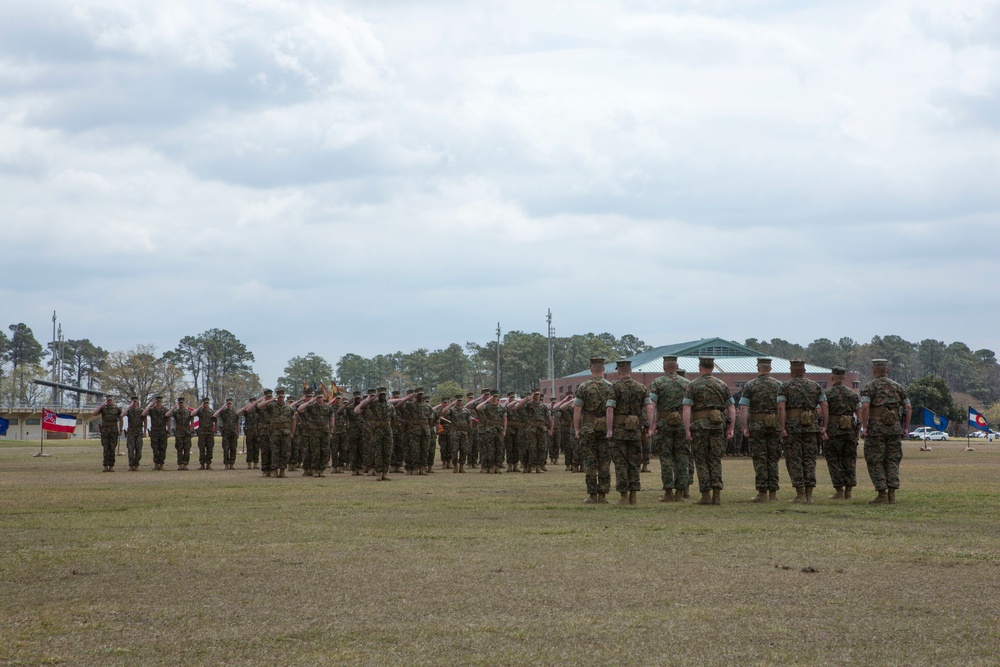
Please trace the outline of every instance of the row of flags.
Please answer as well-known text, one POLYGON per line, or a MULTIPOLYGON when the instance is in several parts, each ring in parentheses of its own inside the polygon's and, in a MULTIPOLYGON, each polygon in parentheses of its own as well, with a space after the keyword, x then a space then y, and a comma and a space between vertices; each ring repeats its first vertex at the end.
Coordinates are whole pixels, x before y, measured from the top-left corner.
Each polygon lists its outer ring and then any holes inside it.
MULTIPOLYGON (((950 422, 948 418, 937 414, 926 408, 922 408, 922 420, 924 425, 942 431, 946 430, 950 422)), ((969 427, 986 432, 990 431, 989 425, 985 417, 980 413, 971 407, 968 407, 968 423, 969 427)))

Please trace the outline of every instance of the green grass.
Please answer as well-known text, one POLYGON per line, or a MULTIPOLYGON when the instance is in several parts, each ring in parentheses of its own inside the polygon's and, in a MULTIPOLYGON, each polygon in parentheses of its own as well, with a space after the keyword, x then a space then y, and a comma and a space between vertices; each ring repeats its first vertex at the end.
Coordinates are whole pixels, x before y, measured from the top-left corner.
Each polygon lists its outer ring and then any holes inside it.
MULTIPOLYGON (((488 664, 909 665, 996 665, 1000 654, 1000 497, 1000 446, 980 444, 976 453, 960 452, 964 442, 938 443, 929 454, 906 442, 899 505, 873 507, 864 502, 873 495, 861 460, 856 500, 846 504, 823 500, 812 506, 752 503, 752 468, 748 459, 724 460, 726 487, 721 508, 658 503, 659 473, 643 474, 639 508, 584 505, 584 476, 557 469, 543 475, 438 474, 383 483, 356 477, 265 479, 254 470, 174 472, 169 451, 166 472, 152 472, 148 442, 141 472, 102 474, 97 442, 47 443, 51 458, 33 458, 32 443, 0 445, 0 665, 488 664)), ((819 461, 820 484, 829 484, 824 461, 819 461)), ((833 490, 821 485, 816 496, 824 499, 833 490)))

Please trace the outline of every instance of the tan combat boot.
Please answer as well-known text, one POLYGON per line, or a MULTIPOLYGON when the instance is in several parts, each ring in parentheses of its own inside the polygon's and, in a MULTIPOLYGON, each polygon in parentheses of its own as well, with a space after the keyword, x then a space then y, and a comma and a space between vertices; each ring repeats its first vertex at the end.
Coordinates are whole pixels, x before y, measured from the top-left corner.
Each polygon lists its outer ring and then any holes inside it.
POLYGON ((461 473, 465 473, 465 465, 460 463, 459 464, 459 472, 461 473))
POLYGON ((768 501, 771 502, 777 502, 778 500, 777 495, 777 491, 775 490, 769 490, 768 493, 768 501))
POLYGON ((803 487, 796 487, 796 497, 789 502, 793 503, 806 503, 805 490, 803 487))
POLYGON ((633 490, 629 492, 628 500, 629 504, 633 506, 637 505, 637 491, 633 490))
POLYGON ((587 499, 584 502, 584 504, 597 504, 598 502, 598 494, 594 493, 596 494, 589 494, 587 499))
POLYGON ((663 496, 659 500, 659 502, 674 502, 673 491, 668 489, 664 491, 663 496))
POLYGON ((607 498, 605 493, 600 493, 599 491, 598 496, 598 501, 597 499, 598 504, 608 504, 607 498))
POLYGON ((805 487, 805 500, 806 504, 814 504, 813 495, 813 487, 805 487))
POLYGON ((211 463, 206 463, 205 465, 205 469, 207 470, 211 470, 211 463))
POLYGON ((889 501, 887 491, 885 490, 879 490, 877 497, 869 501, 869 504, 888 504, 889 501))
POLYGON ((640 472, 642 473, 646 473, 651 472, 648 466, 648 463, 643 463, 640 472))
POLYGON ((849 486, 845 486, 844 491, 844 499, 849 501, 852 497, 852 488, 854 487, 849 486))
POLYGON ((896 489, 890 487, 887 491, 888 499, 888 504, 897 504, 895 495, 896 489))
POLYGON ((629 496, 628 492, 621 492, 620 499, 616 504, 621 505, 629 505, 629 496))
POLYGON ((701 498, 694 504, 703 505, 712 505, 711 491, 705 491, 701 493, 701 498))
POLYGON ((830 500, 840 500, 845 499, 844 488, 839 486, 835 487, 836 493, 829 497, 830 500))
POLYGON ((721 489, 713 489, 712 494, 712 505, 721 505, 721 489))
POLYGON ((758 503, 763 503, 768 501, 768 495, 766 491, 759 491, 757 495, 751 499, 751 502, 758 503))

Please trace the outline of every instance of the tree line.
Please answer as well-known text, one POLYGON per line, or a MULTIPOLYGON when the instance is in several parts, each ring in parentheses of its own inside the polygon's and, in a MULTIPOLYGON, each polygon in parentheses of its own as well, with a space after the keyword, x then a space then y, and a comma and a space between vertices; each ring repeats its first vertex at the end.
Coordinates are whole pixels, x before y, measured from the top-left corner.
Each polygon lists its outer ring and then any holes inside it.
MULTIPOLYGON (((19 322, 0 331, 0 403, 36 403, 46 400, 52 390, 32 384, 33 378, 51 378, 53 373, 65 383, 122 396, 137 395, 143 402, 160 393, 172 402, 182 394, 194 399, 206 395, 216 405, 231 396, 239 401, 259 392, 263 384, 253 368, 254 355, 231 331, 215 329, 182 337, 174 349, 159 353, 152 344, 110 352, 85 338, 40 345, 29 326, 19 322)), ((422 348, 370 356, 346 352, 334 364, 314 352, 291 358, 274 386, 296 394, 304 384, 311 387, 333 382, 347 390, 381 386, 401 390, 422 385, 433 396, 497 387, 497 369, 502 390, 526 393, 548 374, 548 337, 538 332, 509 331, 500 340, 498 366, 497 341, 454 343, 439 349, 422 348)), ((1000 419, 1000 367, 995 353, 988 349, 973 350, 961 342, 947 343, 929 338, 915 343, 889 334, 863 343, 844 336, 836 341, 821 337, 804 346, 781 339, 746 339, 743 345, 775 357, 803 359, 821 367, 843 366, 861 375, 862 384, 870 379, 870 359, 889 358, 894 379, 910 387, 915 408, 926 407, 952 419, 964 421, 963 401, 987 408, 995 405, 1000 419)), ((630 333, 619 337, 606 332, 552 338, 554 375, 561 378, 586 369, 592 356, 604 356, 609 362, 652 349, 649 345, 630 333)), ((67 393, 68 404, 80 399, 67 393)))

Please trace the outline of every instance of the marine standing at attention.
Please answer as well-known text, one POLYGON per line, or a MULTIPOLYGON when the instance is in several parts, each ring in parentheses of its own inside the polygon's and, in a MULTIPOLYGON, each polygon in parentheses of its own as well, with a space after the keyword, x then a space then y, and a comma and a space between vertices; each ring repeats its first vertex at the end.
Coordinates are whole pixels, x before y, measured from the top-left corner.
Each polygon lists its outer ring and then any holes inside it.
POLYGON ((859 396, 843 384, 846 372, 845 368, 835 365, 832 370, 831 386, 826 392, 829 409, 829 421, 827 427, 828 440, 825 447, 825 456, 835 493, 830 500, 851 499, 853 487, 857 485, 856 476, 856 465, 858 440, 857 431, 857 412, 861 407, 859 396))
POLYGON ((714 357, 700 357, 699 362, 699 376, 687 386, 683 403, 683 417, 686 439, 691 443, 701 496, 698 505, 720 505, 723 486, 721 459, 726 439, 731 438, 735 420, 735 408, 728 385, 712 375, 714 368, 714 357), (730 424, 726 427, 726 416, 730 424))
POLYGON ((623 359, 616 363, 619 379, 612 384, 606 403, 606 439, 611 440, 611 457, 615 465, 616 477, 616 489, 622 496, 617 504, 637 505, 637 493, 640 489, 640 467, 642 463, 642 446, 641 439, 643 410, 647 412, 647 419, 650 424, 654 420, 653 407, 648 389, 631 378, 631 360, 623 359))
POLYGON ((740 407, 743 435, 749 440, 750 452, 755 474, 755 486, 758 493, 751 501, 756 502, 776 501, 779 488, 780 431, 778 421, 777 397, 781 393, 782 383, 770 375, 772 362, 770 358, 762 357, 757 359, 758 377, 748 382, 743 388, 740 401, 740 407))
POLYGON ((655 445, 660 457, 662 486, 664 493, 660 502, 683 502, 686 489, 689 484, 690 445, 685 436, 683 421, 683 403, 686 387, 690 382, 677 374, 678 364, 676 355, 663 356, 663 365, 664 375, 654 380, 650 388, 650 397, 655 409, 655 420, 651 421, 649 427, 649 435, 656 438, 655 445))
POLYGON ((805 378, 805 362, 801 360, 791 360, 791 379, 783 384, 777 399, 779 425, 784 443, 786 465, 793 486, 796 490, 796 497, 790 502, 813 504, 813 490, 816 484, 817 432, 822 438, 826 437, 825 423, 828 419, 828 407, 826 395, 816 382, 805 378), (823 427, 817 424, 816 406, 822 409, 823 427))
POLYGON ((607 410, 607 401, 611 391, 611 383, 604 378, 605 358, 595 357, 590 359, 590 367, 591 377, 577 388, 573 415, 574 433, 580 443, 580 452, 586 475, 585 479, 588 497, 583 503, 590 504, 607 504, 606 496, 610 490, 610 451, 607 437, 608 423, 606 418, 607 410))
POLYGON ((122 410, 114 404, 114 398, 108 393, 105 402, 94 409, 91 414, 102 418, 99 425, 103 454, 103 472, 113 472, 118 440, 122 425, 122 410))
POLYGON ((904 387, 888 378, 889 362, 884 359, 875 359, 872 363, 873 380, 862 389, 860 401, 862 430, 865 440, 864 453, 870 477, 878 494, 871 504, 896 504, 896 490, 900 487, 899 471, 902 454, 901 439, 909 429, 912 408, 904 387))

